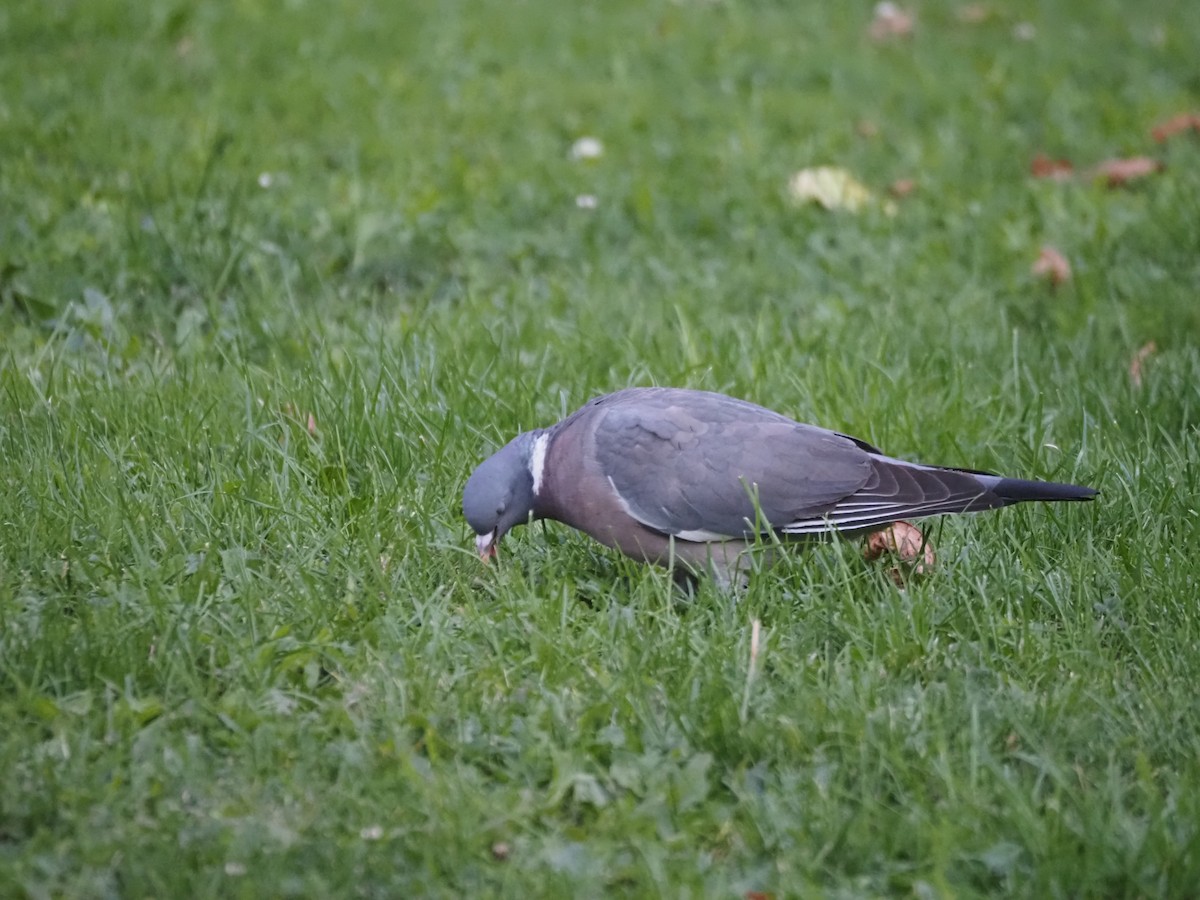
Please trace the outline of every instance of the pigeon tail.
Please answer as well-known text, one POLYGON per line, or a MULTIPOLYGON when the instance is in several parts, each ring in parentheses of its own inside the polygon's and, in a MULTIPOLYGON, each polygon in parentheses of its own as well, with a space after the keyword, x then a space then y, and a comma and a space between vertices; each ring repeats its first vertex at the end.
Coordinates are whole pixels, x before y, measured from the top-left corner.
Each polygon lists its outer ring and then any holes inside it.
POLYGON ((1095 498, 1098 492, 1093 488, 1069 484, 1010 478, 997 478, 994 484, 989 485, 990 490, 1008 504, 1029 501, 1089 501, 1095 498))

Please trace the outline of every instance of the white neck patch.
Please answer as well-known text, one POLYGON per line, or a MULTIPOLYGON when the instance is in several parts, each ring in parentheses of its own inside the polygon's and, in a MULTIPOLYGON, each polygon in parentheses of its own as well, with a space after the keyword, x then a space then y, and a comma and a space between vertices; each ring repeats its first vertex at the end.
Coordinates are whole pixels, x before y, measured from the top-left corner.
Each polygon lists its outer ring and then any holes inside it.
POLYGON ((533 492, 535 496, 539 495, 542 485, 545 463, 549 440, 549 434, 542 433, 535 439, 530 457, 530 471, 533 482, 533 492))

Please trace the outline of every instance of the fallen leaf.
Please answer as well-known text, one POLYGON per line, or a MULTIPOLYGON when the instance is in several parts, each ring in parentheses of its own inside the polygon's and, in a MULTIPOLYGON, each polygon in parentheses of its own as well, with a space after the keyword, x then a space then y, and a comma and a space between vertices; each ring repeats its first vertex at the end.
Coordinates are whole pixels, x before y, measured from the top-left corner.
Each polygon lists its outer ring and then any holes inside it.
POLYGON ((871 120, 863 118, 857 121, 855 125, 855 130, 860 137, 871 139, 877 137, 880 133, 880 129, 878 125, 871 120))
POLYGON ((869 189, 846 170, 836 167, 822 166, 803 169, 793 174, 789 180, 788 191, 790 198, 797 204, 817 203, 828 210, 847 210, 856 213, 875 199, 869 189))
POLYGON ((494 860, 499 861, 505 861, 511 856, 511 845, 505 841, 497 841, 491 845, 491 853, 494 860))
POLYGON ((1200 134, 1200 113, 1182 113, 1161 122, 1154 126, 1151 133, 1155 141, 1160 143, 1177 134, 1188 131, 1194 131, 1200 134))
POLYGON ((1054 159, 1039 152, 1030 163, 1030 171, 1034 178, 1044 178, 1058 180, 1064 180, 1070 178, 1074 173, 1074 166, 1068 159, 1054 159))
POLYGON ((1089 176, 1095 180, 1101 180, 1109 187, 1121 187, 1133 181, 1158 172, 1164 168, 1164 164, 1158 160, 1150 157, 1140 156, 1106 160, 1091 168, 1088 172, 1089 176))
POLYGON ((908 196, 916 190, 917 184, 915 180, 910 178, 904 178, 893 181, 888 190, 891 195, 897 199, 901 199, 908 196))
POLYGON ((279 409, 287 419, 291 420, 293 424, 304 427, 309 435, 314 438, 318 438, 318 424, 314 414, 311 412, 302 413, 300 409, 290 402, 285 402, 279 409))
MULTIPOLYGON (((917 575, 924 575, 931 571, 936 562, 936 555, 931 542, 927 540, 920 529, 902 520, 869 535, 864 550, 864 558, 869 561, 876 560, 886 553, 896 555, 904 563, 916 563, 908 570, 917 575)), ((904 573, 897 567, 893 567, 889 572, 890 577, 901 587, 904 582, 904 573)))
POLYGON ((1044 245, 1030 270, 1034 276, 1048 281, 1053 287, 1057 287, 1071 279, 1072 273, 1070 263, 1061 252, 1051 245, 1044 245))
POLYGON ((1143 372, 1145 364, 1150 358, 1156 354, 1158 349, 1155 341, 1149 341, 1137 350, 1129 365, 1129 375, 1134 387, 1141 388, 1143 381, 1143 372))
POLYGON ((899 38, 906 38, 912 35, 915 24, 915 19, 912 13, 900 7, 896 3, 885 0, 875 6, 872 20, 868 29, 868 37, 877 43, 899 38))
POLYGON ((980 24, 988 20, 992 14, 992 10, 987 4, 981 3, 970 3, 960 6, 956 12, 956 17, 958 21, 964 24, 980 24))

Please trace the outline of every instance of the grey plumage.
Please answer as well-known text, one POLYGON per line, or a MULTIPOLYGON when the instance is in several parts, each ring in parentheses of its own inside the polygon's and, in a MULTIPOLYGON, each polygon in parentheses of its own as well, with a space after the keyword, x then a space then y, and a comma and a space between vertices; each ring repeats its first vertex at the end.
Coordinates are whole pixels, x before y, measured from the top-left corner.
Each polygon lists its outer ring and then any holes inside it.
POLYGON ((463 508, 482 556, 494 554, 497 541, 512 527, 537 517, 562 521, 639 560, 663 564, 680 561, 692 568, 732 569, 760 535, 773 532, 783 539, 870 532, 896 521, 953 512, 974 512, 1031 500, 1089 500, 1097 493, 1088 487, 1006 478, 971 470, 915 464, 892 458, 863 441, 815 426, 801 424, 766 408, 719 394, 671 388, 633 388, 596 398, 555 426, 521 434, 476 469, 464 489, 463 508))

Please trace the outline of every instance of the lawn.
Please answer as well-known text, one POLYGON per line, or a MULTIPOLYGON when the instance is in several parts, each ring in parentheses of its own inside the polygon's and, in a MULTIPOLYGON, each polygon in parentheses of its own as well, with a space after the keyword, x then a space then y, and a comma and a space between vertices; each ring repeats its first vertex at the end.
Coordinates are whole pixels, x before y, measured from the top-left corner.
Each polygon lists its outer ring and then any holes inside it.
POLYGON ((541 0, 143 2, 50 0, 0 8, 0 897, 652 896, 771 897, 1189 897, 1200 879, 1200 134, 1152 138, 1156 123, 1200 108, 1195 2, 919 2, 912 34, 872 39, 872 4, 709 0, 559 4, 541 0), (733 597, 708 582, 693 596, 561 525, 520 529, 505 540, 499 565, 481 566, 458 504, 470 469, 519 430, 549 424, 598 393, 648 383, 721 390, 868 440, 899 457, 1093 485, 1095 504, 1024 507, 934 523, 938 568, 902 588, 847 541, 795 553, 733 597), (788 178, 818 164, 845 168, 877 198, 855 212, 794 202, 788 178), (1113 188, 1086 170, 1104 160, 1149 155, 1164 168, 1113 188), (1046 244, 1072 264, 1060 285, 1031 269, 1046 244), (1071 178, 1033 178, 1037 155, 1074 164, 1071 178))

